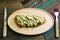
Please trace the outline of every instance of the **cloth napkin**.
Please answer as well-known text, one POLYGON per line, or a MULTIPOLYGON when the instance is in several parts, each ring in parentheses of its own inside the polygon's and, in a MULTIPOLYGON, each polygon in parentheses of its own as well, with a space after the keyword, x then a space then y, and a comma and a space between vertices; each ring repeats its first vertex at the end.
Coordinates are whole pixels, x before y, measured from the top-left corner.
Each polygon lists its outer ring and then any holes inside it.
MULTIPOLYGON (((46 40, 60 40, 60 37, 58 38, 55 37, 55 26, 52 27, 49 31, 46 32, 43 34, 46 40)), ((48 11, 53 17, 55 19, 54 10, 53 9, 59 9, 56 7, 48 11)), ((60 29, 60 22, 59 22, 59 29, 60 29)), ((60 32, 59 32, 59 36, 60 36, 60 32)), ((59 15, 60 16, 60 14, 59 15)), ((60 17, 59 17, 60 18, 60 17)), ((60 20, 60 19, 59 19, 60 20)))

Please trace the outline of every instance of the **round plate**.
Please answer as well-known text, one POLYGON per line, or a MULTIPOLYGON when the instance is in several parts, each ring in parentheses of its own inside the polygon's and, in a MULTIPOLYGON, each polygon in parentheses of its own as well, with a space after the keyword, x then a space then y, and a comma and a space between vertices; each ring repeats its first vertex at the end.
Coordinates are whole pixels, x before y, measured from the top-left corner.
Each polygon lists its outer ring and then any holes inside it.
POLYGON ((43 10, 35 8, 23 8, 25 9, 21 9, 14 12, 9 16, 8 20, 8 24, 11 29, 16 32, 21 34, 30 35, 35 35, 43 33, 47 31, 53 26, 54 22, 54 20, 52 16, 47 12, 43 10), (43 24, 37 27, 33 28, 21 28, 17 26, 14 20, 14 19, 16 15, 33 15, 42 16, 46 18, 46 22, 43 24))

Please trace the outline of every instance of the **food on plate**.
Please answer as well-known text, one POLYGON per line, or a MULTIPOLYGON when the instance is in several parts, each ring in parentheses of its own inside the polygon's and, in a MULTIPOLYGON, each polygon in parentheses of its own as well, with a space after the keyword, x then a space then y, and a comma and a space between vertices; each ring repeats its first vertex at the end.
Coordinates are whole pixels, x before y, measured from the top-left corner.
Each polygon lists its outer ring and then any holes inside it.
POLYGON ((46 21, 47 20, 43 17, 38 16, 34 15, 30 16, 31 15, 24 15, 26 16, 22 15, 16 15, 14 19, 17 25, 19 25, 21 27, 38 27, 36 26, 41 25, 45 23, 46 21))

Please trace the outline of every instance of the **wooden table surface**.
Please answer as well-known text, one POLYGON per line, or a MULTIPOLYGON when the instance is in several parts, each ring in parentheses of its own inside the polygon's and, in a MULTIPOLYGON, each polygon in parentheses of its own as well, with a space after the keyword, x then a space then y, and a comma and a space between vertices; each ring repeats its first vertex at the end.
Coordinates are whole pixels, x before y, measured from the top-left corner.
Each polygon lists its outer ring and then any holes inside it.
POLYGON ((19 9, 24 8, 22 4, 19 2, 18 1, 18 0, 15 1, 13 0, 10 1, 10 0, 6 2, 6 0, 2 0, 4 1, 0 0, 0 40, 44 40, 44 37, 41 35, 29 36, 24 35, 20 34, 17 33, 11 30, 7 24, 8 29, 7 33, 8 33, 7 37, 5 38, 2 37, 3 29, 3 19, 4 21, 3 16, 4 18, 3 14, 4 16, 3 12, 3 8, 6 7, 7 7, 8 12, 8 16, 13 12, 19 9))

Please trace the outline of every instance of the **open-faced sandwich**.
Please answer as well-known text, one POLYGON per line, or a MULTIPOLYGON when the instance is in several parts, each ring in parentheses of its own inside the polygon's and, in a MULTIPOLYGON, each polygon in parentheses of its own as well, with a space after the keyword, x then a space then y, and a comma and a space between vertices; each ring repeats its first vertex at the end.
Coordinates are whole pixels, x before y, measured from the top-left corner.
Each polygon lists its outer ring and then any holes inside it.
POLYGON ((27 15, 26 16, 22 15, 16 15, 14 19, 17 25, 21 27, 36 27, 45 23, 46 21, 47 20, 43 17, 38 16, 34 15, 31 16, 27 15))

